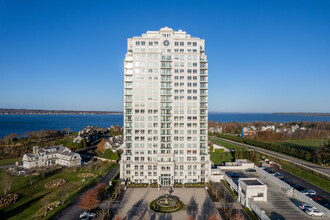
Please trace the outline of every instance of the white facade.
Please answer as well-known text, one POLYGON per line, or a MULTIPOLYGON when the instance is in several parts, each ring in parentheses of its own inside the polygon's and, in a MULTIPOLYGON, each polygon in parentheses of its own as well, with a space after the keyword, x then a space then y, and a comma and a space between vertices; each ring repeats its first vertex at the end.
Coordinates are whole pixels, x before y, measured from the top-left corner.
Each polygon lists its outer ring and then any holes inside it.
POLYGON ((267 185, 266 185, 258 179, 256 178, 240 178, 238 181, 238 199, 244 207, 248 206, 248 199, 250 199, 254 201, 267 201, 267 185))
POLYGON ((23 167, 27 169, 29 169, 39 167, 45 167, 55 165, 61 165, 70 167, 75 166, 80 166, 81 164, 81 158, 79 154, 72 151, 63 145, 59 145, 61 146, 56 146, 45 148, 39 148, 38 146, 34 146, 33 149, 33 153, 28 153, 23 156, 23 167))
POLYGON ((184 183, 193 182, 204 182, 209 180, 210 170, 210 161, 207 149, 208 109, 207 105, 208 95, 208 65, 207 58, 204 52, 204 40, 197 38, 193 38, 184 31, 174 31, 170 28, 165 27, 158 31, 148 31, 140 37, 135 37, 128 39, 127 51, 124 72, 125 76, 124 107, 124 152, 122 156, 120 172, 122 181, 129 181, 137 183, 150 183, 157 182, 162 185, 168 185, 178 182, 184 183))

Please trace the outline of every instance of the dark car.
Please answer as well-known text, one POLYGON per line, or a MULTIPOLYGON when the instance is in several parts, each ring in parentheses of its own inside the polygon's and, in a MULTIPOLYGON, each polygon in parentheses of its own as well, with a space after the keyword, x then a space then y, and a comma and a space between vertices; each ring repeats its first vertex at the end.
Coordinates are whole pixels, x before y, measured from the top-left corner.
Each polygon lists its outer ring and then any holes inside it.
POLYGON ((293 181, 288 179, 283 179, 282 181, 290 185, 293 185, 293 181))
POLYGON ((329 209, 330 207, 330 205, 328 201, 326 200, 320 200, 316 202, 323 206, 329 209))
POLYGON ((300 185, 295 184, 291 186, 293 187, 293 188, 299 191, 305 190, 305 188, 304 187, 300 185))
POLYGON ((275 172, 269 168, 268 167, 265 171, 271 174, 275 172))
POLYGON ((244 170, 247 172, 256 172, 256 170, 251 168, 249 169, 244 170))

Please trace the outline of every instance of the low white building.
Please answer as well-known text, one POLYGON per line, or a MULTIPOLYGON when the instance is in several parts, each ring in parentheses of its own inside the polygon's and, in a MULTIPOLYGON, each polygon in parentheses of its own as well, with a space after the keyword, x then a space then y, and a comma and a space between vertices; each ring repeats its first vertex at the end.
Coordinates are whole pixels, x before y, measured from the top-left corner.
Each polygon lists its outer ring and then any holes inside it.
POLYGON ((80 166, 81 164, 81 158, 79 154, 72 151, 63 145, 58 145, 60 146, 55 146, 44 148, 39 149, 38 145, 33 147, 33 151, 32 153, 28 153, 23 156, 23 167, 27 169, 38 167, 42 167, 56 165, 61 165, 70 167, 75 166, 80 166))
POLYGON ((225 161, 224 166, 219 166, 217 167, 221 170, 242 170, 252 168, 254 168, 254 163, 246 159, 236 159, 235 162, 226 162, 225 161))
POLYGON ((250 199, 253 201, 267 201, 267 185, 260 181, 259 179, 255 178, 240 178, 238 181, 238 199, 243 206, 244 207, 248 206, 248 199, 250 199))

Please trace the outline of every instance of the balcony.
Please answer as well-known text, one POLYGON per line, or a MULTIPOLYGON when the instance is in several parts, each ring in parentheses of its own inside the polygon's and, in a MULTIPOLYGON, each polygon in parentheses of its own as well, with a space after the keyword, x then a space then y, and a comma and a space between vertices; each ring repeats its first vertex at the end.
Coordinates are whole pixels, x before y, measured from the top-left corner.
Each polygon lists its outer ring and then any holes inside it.
POLYGON ((161 82, 172 82, 172 81, 171 77, 161 77, 161 82))
POLYGON ((201 57, 200 59, 200 63, 207 63, 208 62, 206 58, 207 57, 201 57))
POLYGON ((173 87, 170 85, 164 85, 162 82, 161 88, 164 89, 171 89, 173 87))
POLYGON ((165 99, 163 98, 162 97, 161 102, 172 102, 172 100, 168 98, 169 99, 165 99))
POLYGON ((208 69, 207 65, 204 64, 200 64, 200 69, 208 69))
POLYGON ((166 62, 162 62, 161 64, 161 68, 166 69, 171 69, 172 67, 171 63, 166 62))
POLYGON ((200 70, 200 75, 206 76, 207 74, 208 76, 208 71, 206 70, 200 70))
POLYGON ((207 82, 208 80, 208 78, 206 77, 200 77, 200 82, 207 82))
POLYGON ((161 58, 161 61, 165 62, 169 62, 172 61, 171 56, 164 56, 164 54, 161 58))
POLYGON ((161 109, 171 109, 172 108, 171 105, 161 105, 161 109))
POLYGON ((201 89, 207 89, 208 87, 206 83, 201 83, 200 88, 201 89))
POLYGON ((202 103, 201 102, 200 109, 207 109, 208 108, 207 105, 208 104, 202 103))
POLYGON ((208 101, 207 97, 201 97, 200 102, 207 102, 208 101))
POLYGON ((172 75, 171 70, 169 69, 162 69, 161 71, 161 75, 172 75))

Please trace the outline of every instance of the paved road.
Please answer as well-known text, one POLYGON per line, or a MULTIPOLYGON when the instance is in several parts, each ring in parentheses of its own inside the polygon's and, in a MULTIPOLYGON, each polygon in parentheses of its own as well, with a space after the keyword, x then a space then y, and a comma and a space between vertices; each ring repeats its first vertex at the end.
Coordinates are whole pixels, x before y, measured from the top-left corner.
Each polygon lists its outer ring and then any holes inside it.
POLYGON ((231 143, 244 147, 256 150, 257 151, 273 156, 286 160, 291 161, 289 162, 294 162, 302 166, 305 166, 306 168, 310 168, 327 176, 330 178, 330 167, 324 167, 302 160, 276 152, 265 149, 258 147, 237 142, 221 138, 215 137, 211 137, 220 140, 231 143))
MULTIPOLYGON (((77 220, 79 217, 80 213, 84 211, 84 210, 79 207, 78 204, 80 200, 80 197, 83 193, 96 186, 96 184, 94 184, 79 195, 65 208, 56 216, 55 220, 77 220)), ((100 182, 104 183, 108 186, 109 182, 114 175, 115 175, 119 168, 118 168, 110 170, 103 178, 102 178, 100 182)))
POLYGON ((12 164, 1 165, 0 168, 1 169, 15 166, 15 163, 10 163, 12 164))
POLYGON ((327 191, 323 189, 318 187, 311 183, 299 177, 284 170, 280 169, 279 172, 284 175, 285 179, 287 179, 292 180, 294 184, 300 185, 304 187, 306 189, 312 189, 316 191, 317 195, 319 195, 326 199, 328 201, 330 201, 330 193, 327 191))

